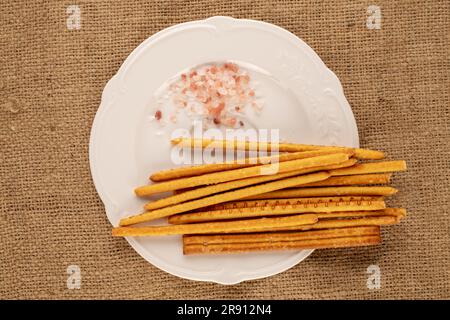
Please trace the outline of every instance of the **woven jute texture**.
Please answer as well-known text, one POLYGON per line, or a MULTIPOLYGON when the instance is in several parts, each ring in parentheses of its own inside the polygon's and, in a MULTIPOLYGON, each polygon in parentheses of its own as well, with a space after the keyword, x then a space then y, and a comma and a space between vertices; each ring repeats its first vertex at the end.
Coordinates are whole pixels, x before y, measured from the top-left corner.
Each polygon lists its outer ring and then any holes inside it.
POLYGON ((450 225, 449 221, 450 119, 450 3, 446 1, 274 1, 266 0, 242 1, 75 1, 3 1, 0 7, 0 134, 1 138, 0 191, 0 298, 47 298, 51 299, 118 298, 195 299, 210 298, 272 298, 277 299, 336 298, 387 299, 402 298, 450 298, 450 225), (316 250, 308 259, 284 273, 267 278, 229 286, 183 280, 161 271, 145 261, 123 239, 111 237, 111 227, 92 183, 88 160, 88 145, 90 129, 105 83, 113 76, 129 53, 150 35, 170 25, 220 15, 262 20, 286 28, 307 42, 341 80, 357 121, 362 146, 384 149, 391 159, 407 159, 409 172, 396 175, 392 184, 402 191, 388 202, 394 206, 406 206, 410 215, 399 225, 383 229, 383 245, 369 248, 329 250, 316 250), (81 30, 67 30, 67 6, 77 4, 81 12, 81 30), (381 29, 367 29, 368 7, 374 3, 381 8, 381 29), (79 265, 81 272, 81 288, 72 290, 67 289, 68 265, 79 265), (367 287, 367 267, 378 264, 381 272, 381 288, 372 290, 367 287))

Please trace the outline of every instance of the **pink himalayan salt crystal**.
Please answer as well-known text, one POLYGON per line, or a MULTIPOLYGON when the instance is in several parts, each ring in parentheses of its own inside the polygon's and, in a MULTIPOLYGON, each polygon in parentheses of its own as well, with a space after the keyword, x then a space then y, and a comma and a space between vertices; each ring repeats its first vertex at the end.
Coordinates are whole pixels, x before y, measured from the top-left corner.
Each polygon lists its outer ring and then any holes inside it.
POLYGON ((220 117, 221 112, 223 111, 225 107, 225 103, 224 102, 220 102, 216 107, 211 109, 210 112, 210 114, 216 118, 220 117))
POLYGON ((237 121, 236 118, 229 118, 225 120, 224 123, 231 127, 234 127, 235 126, 237 121))
POLYGON ((222 66, 226 69, 228 69, 234 72, 236 72, 240 69, 239 68, 236 64, 229 63, 226 63, 222 66))
POLYGON ((228 92, 225 88, 221 87, 219 88, 218 88, 217 92, 221 95, 227 95, 228 92))

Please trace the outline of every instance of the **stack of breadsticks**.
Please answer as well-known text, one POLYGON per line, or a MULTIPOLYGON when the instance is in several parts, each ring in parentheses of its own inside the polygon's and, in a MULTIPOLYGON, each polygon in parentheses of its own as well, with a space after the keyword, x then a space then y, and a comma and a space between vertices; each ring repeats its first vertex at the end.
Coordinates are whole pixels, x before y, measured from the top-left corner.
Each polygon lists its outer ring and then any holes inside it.
MULTIPOLYGON (((276 145, 279 154, 268 157, 250 158, 240 161, 175 168, 154 173, 150 178, 154 183, 134 189, 137 196, 144 197, 171 190, 173 195, 144 204, 145 212, 121 219, 119 227, 112 229, 113 236, 146 236, 183 235, 183 254, 234 253, 269 250, 332 248, 373 245, 381 243, 380 226, 398 223, 406 214, 405 208, 386 208, 384 197, 395 194, 398 190, 388 185, 392 172, 407 170, 405 161, 360 162, 363 160, 379 160, 384 158, 384 152, 355 148, 281 143, 276 145), (159 226, 130 226, 168 216, 169 225, 159 226), (275 162, 277 171, 270 172, 275 162)), ((228 148, 250 152, 256 148, 270 151, 276 147, 270 143, 259 143, 213 140, 198 140, 182 138, 171 141, 179 146, 195 148, 228 148)))

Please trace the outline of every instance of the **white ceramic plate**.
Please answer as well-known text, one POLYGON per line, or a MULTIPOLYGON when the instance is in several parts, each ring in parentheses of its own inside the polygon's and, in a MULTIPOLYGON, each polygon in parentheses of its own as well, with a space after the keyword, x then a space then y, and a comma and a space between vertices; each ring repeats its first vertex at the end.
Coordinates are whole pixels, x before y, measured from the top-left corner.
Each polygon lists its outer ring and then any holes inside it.
MULTIPOLYGON (((106 213, 112 225, 117 225, 120 218, 141 211, 144 201, 134 196, 133 188, 148 183, 148 173, 171 167, 169 137, 169 131, 156 134, 157 128, 151 119, 154 114, 154 95, 161 86, 184 70, 206 63, 222 61, 233 61, 248 68, 259 79, 258 90, 264 98, 264 106, 260 116, 250 115, 248 120, 257 128, 280 128, 281 139, 292 142, 359 147, 356 123, 339 81, 309 46, 293 34, 277 26, 259 21, 233 19, 228 17, 213 17, 208 19, 180 24, 161 31, 147 39, 130 54, 117 73, 107 84, 102 95, 102 100, 93 124, 90 140, 90 163, 94 184, 105 206, 106 213)), ((180 236, 150 238, 126 238, 131 246, 150 263, 171 274, 188 279, 229 284, 270 276, 288 269, 306 258, 313 250, 237 255, 211 256, 183 256, 180 236)), ((171 127, 189 127, 189 123, 181 121, 171 127)))

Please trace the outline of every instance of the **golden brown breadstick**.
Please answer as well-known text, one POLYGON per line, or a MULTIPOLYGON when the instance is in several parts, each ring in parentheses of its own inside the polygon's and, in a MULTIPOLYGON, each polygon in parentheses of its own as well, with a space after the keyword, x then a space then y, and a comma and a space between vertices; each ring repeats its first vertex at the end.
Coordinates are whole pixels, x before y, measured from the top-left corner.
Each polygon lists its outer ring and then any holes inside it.
POLYGON ((318 219, 327 218, 348 218, 361 217, 380 216, 384 216, 388 215, 391 216, 395 216, 399 220, 406 216, 406 210, 401 208, 385 208, 387 209, 372 211, 355 211, 333 212, 329 212, 317 213, 318 219))
MULTIPOLYGON (((151 181, 158 182, 165 181, 187 177, 196 176, 209 173, 222 171, 253 166, 260 164, 265 164, 272 163, 274 160, 280 162, 313 157, 323 155, 338 153, 333 150, 315 150, 313 151, 308 151, 289 153, 271 156, 251 158, 246 158, 232 162, 222 163, 204 164, 195 166, 181 167, 160 171, 152 174, 150 177, 151 181)), ((342 153, 347 153, 350 157, 354 153, 350 148, 342 150, 342 153)))
POLYGON ((245 198, 242 200, 223 203, 201 208, 197 211, 211 211, 216 210, 235 209, 242 208, 244 209, 258 207, 267 207, 287 205, 292 205, 313 204, 317 203, 321 204, 333 202, 347 203, 347 202, 351 201, 355 202, 360 201, 382 201, 385 199, 382 197, 364 196, 341 196, 337 197, 322 197, 300 198, 270 199, 248 200, 245 198))
POLYGON ((248 186, 266 182, 313 172, 332 169, 340 167, 347 167, 352 165, 357 161, 353 159, 350 159, 339 164, 311 168, 270 175, 261 176, 238 180, 231 181, 209 186, 201 187, 191 190, 186 191, 180 194, 176 194, 171 196, 147 203, 144 207, 147 210, 153 210, 183 202, 226 191, 248 186))
POLYGON ((288 231, 299 230, 326 229, 340 228, 345 227, 368 226, 375 226, 390 225, 398 223, 399 221, 398 217, 391 215, 386 215, 384 216, 377 216, 357 218, 343 219, 321 219, 316 223, 311 225, 294 227, 290 227, 268 228, 262 231, 288 231))
POLYGON ((166 235, 189 234, 227 233, 234 232, 253 231, 257 231, 261 229, 275 227, 286 227, 313 224, 319 219, 313 214, 308 214, 306 215, 276 218, 263 218, 238 221, 219 222, 198 224, 180 225, 153 226, 147 227, 121 227, 113 228, 112 233, 113 236, 157 236, 166 235))
MULTIPOLYGON (((233 140, 220 140, 181 138, 175 138, 171 142, 181 147, 202 148, 210 147, 211 148, 220 148, 244 150, 265 150, 269 151, 273 148, 281 152, 293 152, 317 150, 332 150, 336 151, 344 149, 348 149, 348 147, 332 146, 309 145, 305 144, 280 143, 260 142, 239 141, 233 140)), ((380 151, 356 148, 351 148, 355 153, 355 157, 359 159, 375 160, 384 158, 384 153, 380 151)))
POLYGON ((183 236, 183 245, 200 244, 208 245, 213 244, 238 243, 266 242, 289 241, 323 239, 327 239, 343 237, 370 235, 378 235, 380 231, 380 226, 368 226, 366 227, 355 227, 345 228, 329 229, 309 231, 293 232, 276 232, 258 233, 248 234, 250 233, 238 234, 204 235, 187 235, 183 236))
POLYGON ((278 170, 272 174, 274 174, 326 165, 341 163, 349 159, 348 154, 342 153, 335 153, 337 154, 332 154, 313 157, 282 162, 276 164, 260 165, 250 167, 224 171, 191 177, 172 180, 151 185, 143 186, 135 189, 135 193, 139 196, 144 196, 162 192, 177 190, 177 189, 202 185, 217 184, 217 183, 257 176, 265 175, 273 169, 278 170))
POLYGON ((381 184, 385 184, 390 183, 391 173, 382 173, 380 174, 363 174, 357 175, 341 176, 331 177, 323 181, 303 185, 300 187, 313 187, 334 186, 357 185, 381 184))
POLYGON ((387 208, 383 210, 384 212, 384 214, 389 215, 395 216, 397 220, 397 224, 402 218, 406 217, 406 209, 402 208, 387 208))
POLYGON ((314 203, 307 203, 275 205, 231 209, 207 211, 176 215, 169 217, 169 223, 174 224, 180 224, 201 222, 218 220, 237 219, 266 216, 287 215, 302 213, 316 213, 340 211, 354 211, 377 210, 385 208, 385 204, 384 201, 363 201, 336 202, 314 203))
POLYGON ((340 196, 356 196, 360 195, 387 196, 394 194, 399 190, 391 187, 361 187, 345 186, 343 187, 327 187, 305 188, 286 189, 275 191, 269 193, 253 196, 245 199, 267 199, 288 198, 311 197, 340 196))
POLYGON ((253 186, 248 187, 211 196, 196 200, 186 202, 168 207, 146 212, 121 219, 120 225, 124 226, 147 221, 156 219, 212 205, 235 200, 248 196, 277 190, 300 184, 327 179, 329 176, 328 172, 319 172, 315 173, 288 178, 253 186))
POLYGON ((357 174, 378 173, 383 172, 406 171, 406 162, 402 160, 398 161, 389 161, 383 162, 369 163, 357 164, 351 167, 347 168, 331 170, 330 173, 332 176, 353 175, 357 174))
POLYGON ((368 236, 343 237, 339 238, 290 241, 268 242, 242 243, 210 244, 212 245, 194 244, 183 246, 183 252, 185 255, 196 254, 214 254, 237 253, 241 253, 257 251, 286 250, 313 249, 338 248, 374 245, 381 243, 381 239, 380 235, 372 235, 368 236))

